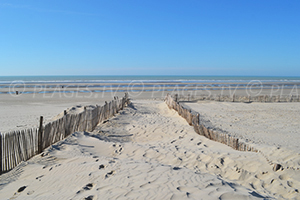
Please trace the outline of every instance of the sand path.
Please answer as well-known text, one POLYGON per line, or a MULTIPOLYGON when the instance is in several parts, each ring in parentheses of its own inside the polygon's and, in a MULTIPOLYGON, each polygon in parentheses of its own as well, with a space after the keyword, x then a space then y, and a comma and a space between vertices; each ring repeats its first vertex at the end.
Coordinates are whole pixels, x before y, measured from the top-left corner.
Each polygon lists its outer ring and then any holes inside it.
POLYGON ((66 139, 45 150, 42 155, 37 156, 28 161, 21 164, 9 173, 0 176, 0 199, 7 199, 108 199, 235 199, 250 199, 271 198, 281 199, 290 198, 299 199, 299 176, 292 171, 288 170, 273 172, 271 166, 262 155, 256 153, 236 151, 225 145, 211 141, 196 134, 188 124, 172 110, 168 109, 162 101, 140 101, 133 101, 133 105, 127 108, 115 117, 98 126, 93 133, 75 133, 66 139))

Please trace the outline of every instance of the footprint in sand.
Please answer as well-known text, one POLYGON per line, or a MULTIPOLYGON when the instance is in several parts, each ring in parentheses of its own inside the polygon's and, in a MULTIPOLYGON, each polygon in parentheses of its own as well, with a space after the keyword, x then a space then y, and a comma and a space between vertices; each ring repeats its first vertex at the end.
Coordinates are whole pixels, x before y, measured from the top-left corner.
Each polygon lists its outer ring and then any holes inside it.
POLYGON ((36 177, 36 181, 37 180, 41 181, 41 178, 45 175, 41 175, 41 176, 36 177))
POLYGON ((99 169, 104 169, 105 167, 105 165, 101 164, 99 167, 99 169))
POLYGON ((96 199, 96 197, 92 195, 89 196, 83 199, 88 200, 92 200, 96 199))
POLYGON ((292 181, 287 181, 287 185, 290 187, 294 187, 294 185, 292 181))
POLYGON ((123 150, 122 145, 118 145, 114 143, 112 146, 116 148, 119 148, 115 150, 116 155, 117 154, 121 154, 122 150, 123 150))
POLYGON ((176 188, 178 191, 185 192, 187 197, 189 197, 191 193, 187 191, 189 188, 183 187, 178 187, 176 188))
POLYGON ((85 187, 82 188, 85 190, 91 190, 93 188, 94 184, 92 183, 87 184, 85 187))
POLYGON ((116 162, 117 161, 111 160, 107 163, 111 164, 116 162))
POLYGON ((28 186, 23 186, 19 188, 17 192, 19 193, 23 192, 26 188, 28 186))
POLYGON ((30 195, 34 193, 33 189, 32 191, 27 192, 27 195, 30 195))
POLYGON ((21 192, 23 192, 27 187, 28 186, 24 186, 20 187, 17 191, 18 192, 15 192, 13 197, 9 199, 14 199, 18 197, 16 196, 19 196, 21 192))
POLYGON ((286 180, 290 178, 286 175, 280 175, 278 178, 281 180, 286 180))
POLYGON ((123 149, 121 146, 119 149, 115 150, 115 153, 120 154, 121 154, 121 153, 123 149))
POLYGON ((113 170, 109 172, 105 175, 105 179, 110 177, 115 174, 115 171, 113 170))
POLYGON ((93 183, 89 183, 80 190, 75 194, 78 194, 85 191, 91 190, 95 185, 93 183))
POLYGON ((180 170, 182 168, 178 167, 173 167, 173 170, 180 170))

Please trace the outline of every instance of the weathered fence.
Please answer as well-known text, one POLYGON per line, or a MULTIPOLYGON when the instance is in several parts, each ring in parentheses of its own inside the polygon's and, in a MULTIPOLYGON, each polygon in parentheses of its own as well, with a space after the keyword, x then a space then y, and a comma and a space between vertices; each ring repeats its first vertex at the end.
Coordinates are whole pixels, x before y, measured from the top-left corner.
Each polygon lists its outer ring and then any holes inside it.
POLYGON ((78 114, 66 114, 61 118, 55 121, 53 121, 43 126, 43 117, 41 117, 39 128, 35 128, 24 130, 13 131, 6 133, 0 133, 0 174, 10 170, 19 164, 20 162, 25 161, 38 154, 51 145, 65 138, 74 132, 79 131, 93 131, 98 124, 108 119, 128 105, 129 99, 127 92, 122 99, 116 98, 103 106, 97 106, 93 109, 86 109, 82 112, 78 114))
MULTIPOLYGON (((219 142, 227 145, 231 147, 236 150, 242 151, 246 151, 259 152, 264 156, 269 163, 273 165, 273 170, 276 171, 280 169, 283 170, 283 164, 275 163, 271 161, 260 151, 248 144, 238 138, 234 137, 227 133, 223 133, 218 130, 216 130, 209 128, 205 127, 205 126, 200 120, 200 114, 194 111, 185 108, 181 105, 178 102, 178 98, 179 100, 177 93, 174 97, 174 100, 169 94, 165 97, 165 101, 167 105, 170 109, 173 109, 178 112, 178 114, 184 118, 189 124, 190 125, 194 127, 195 132, 211 140, 219 142)), ((295 102, 299 101, 299 96, 292 98, 293 99, 287 102, 295 102)), ((284 166, 290 169, 297 170, 299 170, 299 168, 295 168, 290 166, 284 166)), ((259 98, 260 97, 257 97, 259 101, 261 102, 259 98)), ((278 102, 280 101, 276 101, 274 102, 278 102)), ((288 98, 285 99, 288 100, 288 98)))
POLYGON ((191 95, 190 94, 185 96, 181 95, 178 96, 178 100, 183 101, 195 101, 195 100, 199 101, 204 100, 211 101, 230 102, 243 102, 247 103, 252 102, 264 102, 268 103, 275 102, 300 102, 300 96, 298 95, 262 95, 254 96, 234 95, 236 94, 230 95, 208 95, 210 96, 204 95, 197 96, 191 95))
POLYGON ((175 100, 168 94, 165 99, 166 104, 167 104, 170 109, 173 109, 178 112, 178 114, 184 118, 189 124, 190 125, 194 127, 195 132, 210 139, 227 145, 233 148, 234 149, 242 151, 250 151, 257 152, 257 150, 256 149, 241 141, 237 138, 230 135, 226 133, 221 133, 220 131, 211 129, 206 127, 202 124, 201 123, 200 118, 200 114, 195 112, 192 113, 191 110, 189 110, 180 105, 177 100, 177 96, 175 96, 175 100))

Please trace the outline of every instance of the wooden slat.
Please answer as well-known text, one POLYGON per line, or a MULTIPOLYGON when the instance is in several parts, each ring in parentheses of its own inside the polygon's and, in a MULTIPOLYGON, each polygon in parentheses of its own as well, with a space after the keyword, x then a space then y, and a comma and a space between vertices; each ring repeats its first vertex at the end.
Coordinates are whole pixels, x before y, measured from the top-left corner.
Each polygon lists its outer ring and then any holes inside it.
POLYGON ((3 165, 3 154, 2 145, 3 147, 2 143, 3 139, 2 138, 2 134, 0 131, 0 176, 2 174, 3 170, 2 163, 3 165))
POLYGON ((43 116, 40 116, 39 132, 38 137, 39 144, 38 149, 38 154, 42 152, 43 148, 42 146, 43 136, 42 138, 43 134, 43 116))

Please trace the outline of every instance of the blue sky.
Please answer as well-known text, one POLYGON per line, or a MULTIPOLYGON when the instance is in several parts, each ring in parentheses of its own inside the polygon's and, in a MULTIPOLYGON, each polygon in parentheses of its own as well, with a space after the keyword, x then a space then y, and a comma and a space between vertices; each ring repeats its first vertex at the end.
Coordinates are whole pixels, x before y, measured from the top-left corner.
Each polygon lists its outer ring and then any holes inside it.
POLYGON ((0 76, 13 75, 221 75, 300 76, 300 1, 296 0, 285 1, 281 0, 185 0, 180 1, 170 0, 68 0, 61 1, 49 0, 36 1, 28 0, 24 1, 0 0, 0 76))

